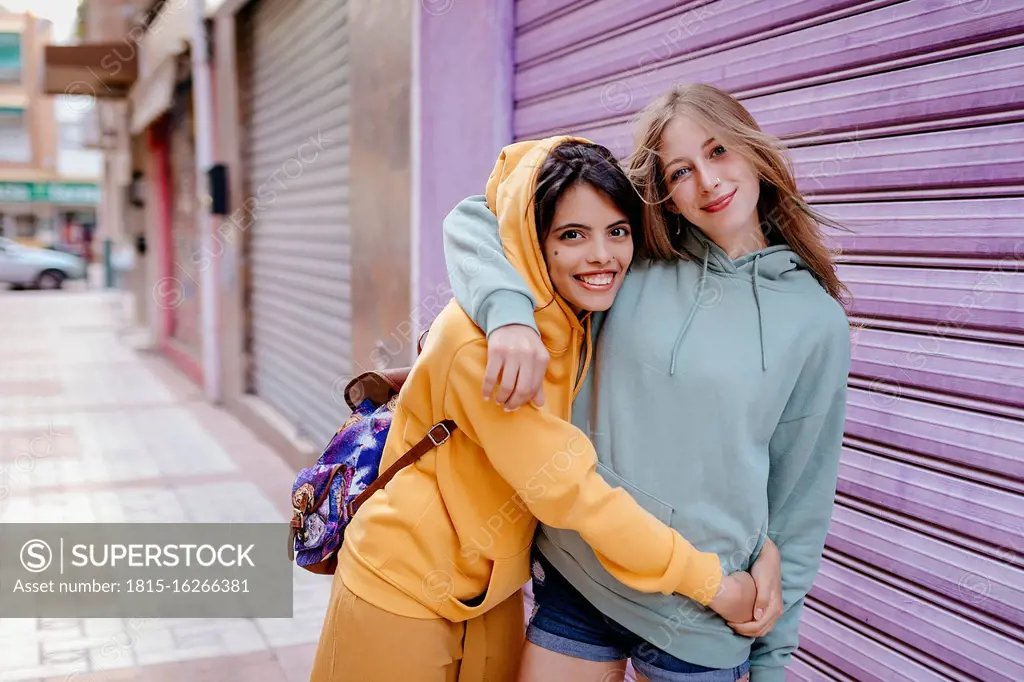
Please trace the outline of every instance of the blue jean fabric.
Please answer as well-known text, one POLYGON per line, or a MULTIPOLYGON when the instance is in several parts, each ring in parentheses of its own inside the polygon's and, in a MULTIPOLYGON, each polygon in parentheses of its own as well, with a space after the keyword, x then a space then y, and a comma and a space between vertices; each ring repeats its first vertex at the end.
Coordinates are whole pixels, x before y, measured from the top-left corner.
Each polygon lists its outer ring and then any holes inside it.
POLYGON ((527 639, 542 648, 576 658, 598 662, 606 662, 630 659, 636 671, 652 682, 735 682, 745 679, 749 672, 749 661, 730 669, 708 668, 683 661, 657 648, 604 615, 586 600, 550 563, 535 547, 532 553, 532 571, 535 606, 527 632, 527 639))

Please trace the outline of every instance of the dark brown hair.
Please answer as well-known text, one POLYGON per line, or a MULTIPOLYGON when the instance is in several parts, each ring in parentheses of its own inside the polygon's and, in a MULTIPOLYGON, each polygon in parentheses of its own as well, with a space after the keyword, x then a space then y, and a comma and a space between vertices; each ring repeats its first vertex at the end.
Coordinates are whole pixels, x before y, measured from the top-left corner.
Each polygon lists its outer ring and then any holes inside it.
POLYGON ((540 170, 534 195, 535 221, 539 240, 542 245, 550 231, 558 203, 567 190, 579 184, 587 184, 606 195, 626 217, 630 225, 635 251, 642 251, 644 245, 642 211, 641 202, 627 175, 614 156, 605 146, 576 140, 570 140, 562 143, 552 149, 540 170))

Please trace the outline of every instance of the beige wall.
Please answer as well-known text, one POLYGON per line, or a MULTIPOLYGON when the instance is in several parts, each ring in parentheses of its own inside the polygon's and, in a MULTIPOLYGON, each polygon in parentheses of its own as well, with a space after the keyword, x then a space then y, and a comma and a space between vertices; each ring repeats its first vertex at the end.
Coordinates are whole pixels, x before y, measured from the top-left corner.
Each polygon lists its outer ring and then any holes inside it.
POLYGON ((23 100, 26 104, 26 125, 29 135, 32 154, 31 161, 25 164, 0 164, 5 170, 21 169, 31 171, 25 179, 46 179, 56 174, 57 154, 57 129, 53 98, 43 95, 40 88, 43 53, 43 46, 50 41, 52 30, 50 23, 28 14, 13 14, 0 12, 0 30, 21 32, 22 66, 22 81, 17 84, 0 84, 0 99, 23 100))
POLYGON ((31 128, 35 162, 37 166, 56 172, 58 142, 54 98, 43 94, 37 85, 42 79, 44 46, 52 41, 52 24, 37 19, 33 22, 34 26, 27 29, 26 36, 31 34, 30 50, 26 49, 26 57, 30 52, 31 56, 26 61, 32 71, 27 74, 26 83, 31 84, 29 88, 31 128))
POLYGON ((393 0, 386 3, 349 2, 351 105, 350 205, 353 320, 352 355, 354 370, 406 366, 415 358, 415 321, 410 313, 411 289, 412 144, 411 137, 414 0, 393 0))
POLYGON ((152 4, 154 0, 86 0, 87 4, 84 15, 83 41, 117 43, 135 34, 130 33, 135 23, 135 15, 140 15, 152 4))

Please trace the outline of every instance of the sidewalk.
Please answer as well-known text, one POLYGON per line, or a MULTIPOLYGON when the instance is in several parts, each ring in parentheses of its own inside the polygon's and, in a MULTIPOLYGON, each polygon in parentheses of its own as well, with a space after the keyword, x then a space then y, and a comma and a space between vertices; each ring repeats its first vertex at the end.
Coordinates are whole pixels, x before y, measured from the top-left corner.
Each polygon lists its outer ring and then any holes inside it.
MULTIPOLYGON (((0 522, 286 522, 293 471, 228 414, 203 402, 200 391, 157 356, 131 347, 131 337, 121 335, 122 294, 104 291, 0 292, 0 522)), ((307 682, 330 588, 331 578, 295 570, 293 619, 154 620, 80 619, 0 619, 0 682, 95 682, 133 680, 168 682, 307 682)))

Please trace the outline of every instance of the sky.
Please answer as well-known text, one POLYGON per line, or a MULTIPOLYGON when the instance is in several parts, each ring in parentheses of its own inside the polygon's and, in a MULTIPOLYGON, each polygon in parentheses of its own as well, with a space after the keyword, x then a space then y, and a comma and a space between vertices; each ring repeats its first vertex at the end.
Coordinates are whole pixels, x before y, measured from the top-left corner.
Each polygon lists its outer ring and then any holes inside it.
POLYGON ((18 13, 29 10, 35 15, 52 21, 54 25, 53 32, 53 42, 58 43, 68 42, 71 38, 75 27, 78 0, 0 0, 0 6, 12 12, 18 13))

